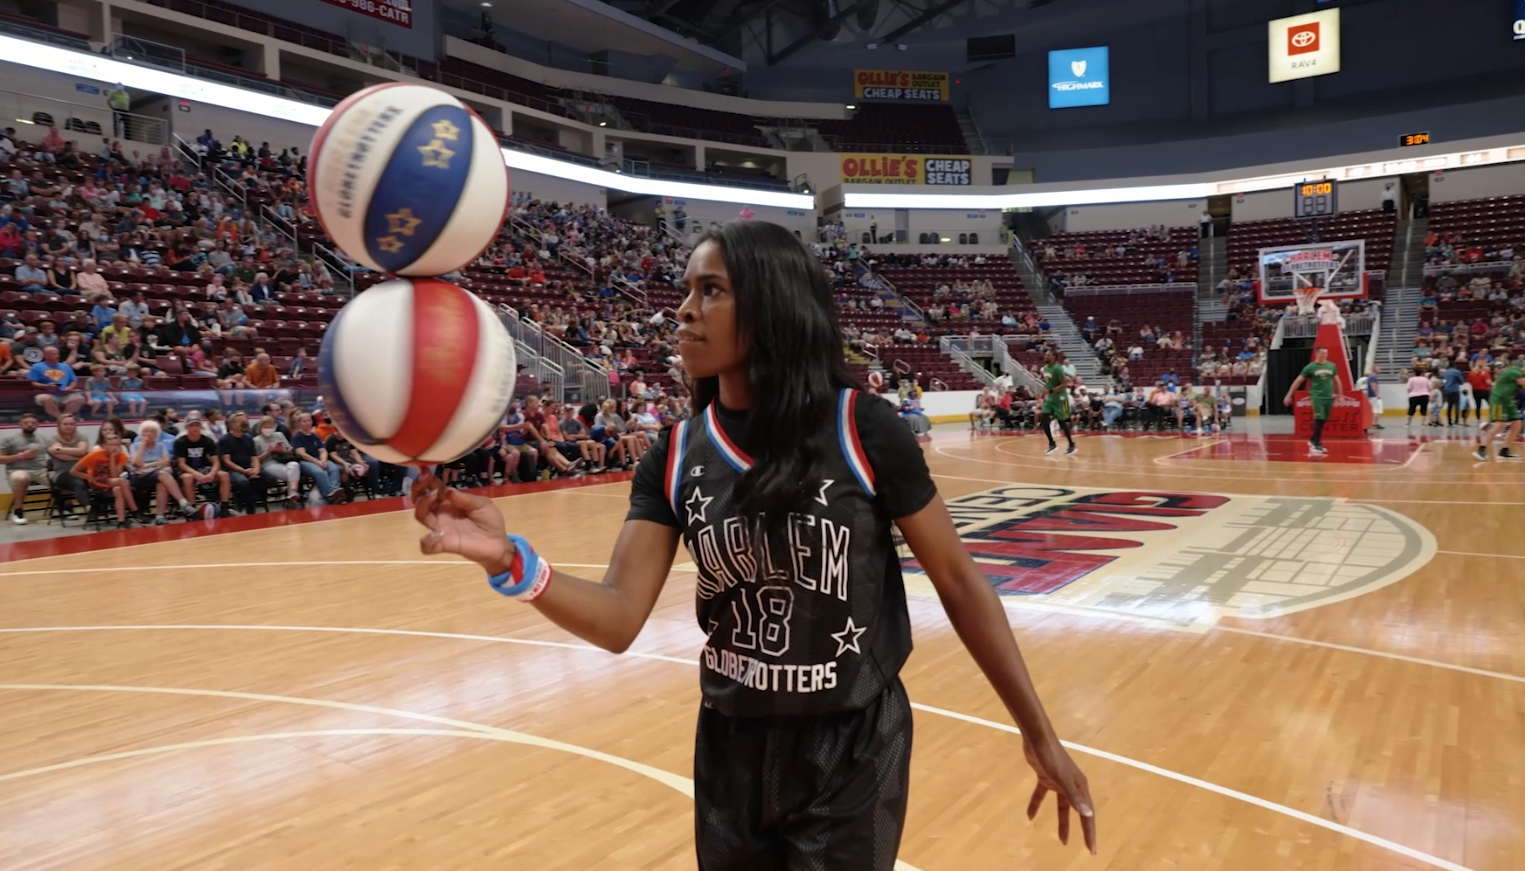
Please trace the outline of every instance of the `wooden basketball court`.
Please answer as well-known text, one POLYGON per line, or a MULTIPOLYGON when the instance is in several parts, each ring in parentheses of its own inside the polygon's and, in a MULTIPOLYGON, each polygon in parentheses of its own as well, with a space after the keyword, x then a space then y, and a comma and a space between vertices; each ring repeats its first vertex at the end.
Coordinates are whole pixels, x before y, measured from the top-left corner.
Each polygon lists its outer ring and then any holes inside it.
MULTIPOLYGON (((908 575, 917 648, 903 674, 916 708, 914 774, 902 863, 920 871, 1045 870, 1525 869, 1525 466, 1471 461, 1465 441, 1422 443, 1389 426, 1390 440, 1342 447, 1315 461, 1292 439, 1084 438, 1076 458, 1042 457, 1043 441, 938 429, 927 456, 970 546, 1008 597, 1010 619, 1053 719, 1089 776, 1098 804, 1100 856, 1057 844, 1051 812, 1032 825, 1023 816, 1032 781, 1008 717, 951 631, 925 580, 908 575)), ((618 657, 588 648, 523 607, 494 595, 473 566, 419 557, 412 517, 397 502, 231 519, 215 535, 194 524, 11 546, 0 574, 0 869, 304 869, 692 869, 691 747, 698 700, 692 566, 681 562, 632 653, 618 657), (30 559, 37 552, 102 548, 30 559)), ((504 497, 509 522, 560 567, 599 578, 626 508, 627 480, 504 497)))

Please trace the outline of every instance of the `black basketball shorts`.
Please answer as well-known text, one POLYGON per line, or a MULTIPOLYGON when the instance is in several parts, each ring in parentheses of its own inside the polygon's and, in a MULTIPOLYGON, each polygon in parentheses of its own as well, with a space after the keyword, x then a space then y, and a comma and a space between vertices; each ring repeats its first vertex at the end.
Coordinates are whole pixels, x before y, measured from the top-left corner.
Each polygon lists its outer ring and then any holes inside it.
POLYGON ((695 755, 695 819, 699 871, 891 871, 897 855, 907 807, 912 725, 908 696, 898 678, 866 709, 818 717, 766 718, 730 718, 706 706, 700 711, 695 755))

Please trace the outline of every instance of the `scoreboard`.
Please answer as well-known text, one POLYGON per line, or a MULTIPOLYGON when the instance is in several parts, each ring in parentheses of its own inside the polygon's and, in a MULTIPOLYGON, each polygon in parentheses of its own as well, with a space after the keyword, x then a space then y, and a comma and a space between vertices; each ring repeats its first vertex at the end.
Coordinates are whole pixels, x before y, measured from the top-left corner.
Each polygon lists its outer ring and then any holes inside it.
POLYGON ((1326 180, 1302 182, 1294 185, 1294 218, 1303 219, 1333 217, 1338 213, 1337 194, 1337 181, 1327 179, 1326 180))

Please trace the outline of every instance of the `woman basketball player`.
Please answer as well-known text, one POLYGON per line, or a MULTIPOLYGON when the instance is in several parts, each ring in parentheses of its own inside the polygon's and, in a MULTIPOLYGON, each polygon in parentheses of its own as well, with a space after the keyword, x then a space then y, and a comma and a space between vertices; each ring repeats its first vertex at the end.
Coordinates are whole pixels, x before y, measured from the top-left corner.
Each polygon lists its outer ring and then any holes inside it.
POLYGON ((427 475, 412 487, 416 518, 431 531, 420 540, 424 554, 455 553, 482 565, 498 592, 529 602, 562 628, 609 651, 624 652, 643 629, 683 540, 697 567, 697 619, 709 637, 701 655, 701 706, 695 755, 696 844, 700 871, 766 871, 808 869, 891 871, 906 815, 912 729, 908 696, 897 675, 911 649, 909 617, 892 521, 925 568, 955 629, 1021 729, 1025 756, 1039 777, 1027 811, 1032 819, 1049 791, 1057 798, 1059 838, 1068 843, 1071 808, 1078 812, 1086 845, 1095 852, 1095 819, 1086 779, 1060 744, 1033 687, 996 592, 962 545, 915 440, 890 403, 859 392, 843 360, 842 339, 823 267, 787 229, 756 221, 729 223, 702 236, 687 265, 677 334, 683 366, 692 386, 693 418, 670 427, 641 461, 633 479, 630 509, 601 584, 554 571, 523 538, 505 533, 504 518, 490 499, 446 488, 427 475))

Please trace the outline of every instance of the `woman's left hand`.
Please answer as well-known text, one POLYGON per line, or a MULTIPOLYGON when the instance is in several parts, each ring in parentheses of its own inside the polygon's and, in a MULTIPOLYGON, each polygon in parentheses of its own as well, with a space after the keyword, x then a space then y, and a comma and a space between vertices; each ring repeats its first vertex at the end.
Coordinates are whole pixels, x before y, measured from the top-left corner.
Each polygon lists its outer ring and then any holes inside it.
POLYGON ((1093 855, 1098 851, 1094 808, 1086 777, 1075 764, 1057 738, 1034 743, 1024 734, 1023 741, 1024 756, 1039 778, 1028 805, 1027 814, 1029 821, 1035 818, 1048 792, 1055 793, 1058 813, 1058 832, 1061 842, 1067 845, 1070 832, 1070 812, 1072 808, 1079 814, 1085 844, 1093 855))

